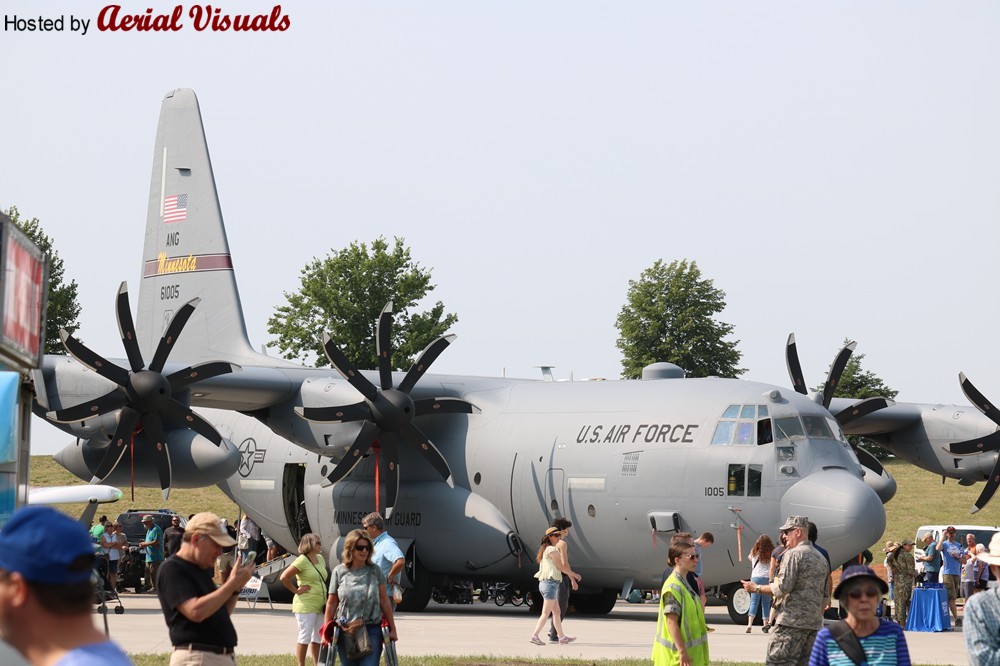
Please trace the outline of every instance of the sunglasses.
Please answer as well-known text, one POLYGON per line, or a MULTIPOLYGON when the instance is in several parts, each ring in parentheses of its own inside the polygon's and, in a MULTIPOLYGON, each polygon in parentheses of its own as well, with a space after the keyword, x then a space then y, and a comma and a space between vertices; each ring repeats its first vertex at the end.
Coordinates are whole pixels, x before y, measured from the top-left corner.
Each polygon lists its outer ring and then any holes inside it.
POLYGON ((881 596, 881 592, 875 587, 869 587, 867 588, 850 590, 848 593, 849 598, 856 600, 862 598, 862 596, 877 598, 881 596))
POLYGON ((681 556, 683 557, 690 560, 696 560, 700 558, 700 556, 696 553, 692 554, 686 555, 681 556))
POLYGON ((359 544, 355 545, 354 549, 358 551, 367 551, 371 549, 371 546, 367 544, 359 544))

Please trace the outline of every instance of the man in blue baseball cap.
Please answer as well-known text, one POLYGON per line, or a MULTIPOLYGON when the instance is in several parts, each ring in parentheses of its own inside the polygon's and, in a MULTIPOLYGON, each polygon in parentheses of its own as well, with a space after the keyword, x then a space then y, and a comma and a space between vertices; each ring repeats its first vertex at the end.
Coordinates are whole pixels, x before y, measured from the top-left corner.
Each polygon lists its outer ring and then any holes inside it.
POLYGON ((86 528, 78 522, 48 507, 34 506, 17 510, 0 532, 0 634, 32 664, 58 664, 68 666, 124 666, 131 663, 127 656, 93 624, 93 610, 96 594, 92 577, 95 558, 95 546, 86 528))

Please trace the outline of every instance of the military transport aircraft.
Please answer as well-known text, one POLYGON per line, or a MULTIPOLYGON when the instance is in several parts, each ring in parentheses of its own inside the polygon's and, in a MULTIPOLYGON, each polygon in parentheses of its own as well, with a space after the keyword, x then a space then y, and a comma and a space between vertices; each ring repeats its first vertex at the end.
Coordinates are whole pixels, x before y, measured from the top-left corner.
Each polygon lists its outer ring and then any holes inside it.
MULTIPOLYGON (((562 382, 426 374, 429 366, 454 340, 448 335, 430 344, 406 373, 393 372, 391 341, 392 311, 388 305, 377 322, 378 370, 360 372, 329 339, 324 346, 334 368, 308 368, 255 352, 249 343, 197 99, 191 90, 175 90, 164 98, 156 137, 137 314, 134 320, 125 284, 114 299, 126 359, 109 361, 66 333, 62 338, 72 357, 46 357, 34 410, 79 439, 58 454, 56 459, 81 478, 120 484, 128 481, 164 489, 217 483, 270 535, 291 550, 304 531, 314 531, 337 553, 341 538, 377 506, 408 557, 403 609, 422 609, 430 598, 432 582, 452 577, 529 582, 539 537, 552 518, 563 515, 574 522, 574 567, 584 577, 574 605, 583 612, 604 613, 630 588, 658 587, 672 532, 713 531, 717 545, 705 551, 705 581, 728 597, 733 617, 741 617, 737 582, 748 575, 747 552, 759 533, 773 533, 788 514, 805 514, 818 524, 823 545, 841 562, 880 539, 886 524, 882 501, 865 479, 888 494, 884 473, 866 473, 844 437, 840 423, 863 422, 874 404, 837 404, 834 417, 829 396, 806 396, 787 388, 733 379, 686 379, 678 367, 660 363, 646 369, 642 381, 562 382)), ((838 381, 834 365, 827 386, 838 381)))

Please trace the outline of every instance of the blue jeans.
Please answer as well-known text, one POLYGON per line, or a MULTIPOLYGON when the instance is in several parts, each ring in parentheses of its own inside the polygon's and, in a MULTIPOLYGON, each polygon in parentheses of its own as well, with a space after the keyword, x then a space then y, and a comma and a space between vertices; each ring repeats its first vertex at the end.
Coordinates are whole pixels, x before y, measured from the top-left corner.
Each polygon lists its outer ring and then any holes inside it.
MULTIPOLYGON (((770 596, 757 593, 751 593, 750 607, 747 615, 752 618, 756 615, 758 609, 762 604, 762 618, 766 623, 771 605, 771 600, 770 596)), ((767 576, 761 577, 752 577, 751 581, 759 585, 764 585, 768 584, 769 580, 767 576)))
POLYGON ((367 624, 366 627, 368 631, 373 650, 371 654, 360 659, 353 660, 347 659, 343 636, 339 637, 337 646, 339 659, 342 666, 378 666, 382 652, 383 644, 383 638, 381 624, 367 624))

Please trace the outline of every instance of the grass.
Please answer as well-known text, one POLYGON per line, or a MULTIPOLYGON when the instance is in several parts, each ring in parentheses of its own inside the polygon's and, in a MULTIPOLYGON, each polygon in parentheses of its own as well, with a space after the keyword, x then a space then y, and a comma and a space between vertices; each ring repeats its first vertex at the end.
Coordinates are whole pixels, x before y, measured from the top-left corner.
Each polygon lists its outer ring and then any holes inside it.
POLYGON ((879 545, 879 551, 887 540, 900 541, 904 538, 915 538, 917 527, 927 524, 967 524, 996 525, 1000 519, 1000 496, 978 513, 970 516, 969 510, 982 491, 983 484, 966 487, 959 486, 954 480, 949 480, 942 486, 941 478, 908 463, 895 461, 886 465, 886 469, 897 481, 897 495, 886 505, 887 528, 879 545))
MULTIPOLYGON (((148 509, 169 508, 184 516, 203 511, 210 511, 229 519, 231 523, 238 519, 238 506, 231 500, 215 485, 207 488, 189 489, 172 489, 168 501, 164 502, 160 488, 136 488, 134 501, 131 497, 131 490, 126 487, 121 488, 124 494, 123 498, 117 502, 102 505, 98 508, 97 517, 107 515, 111 518, 130 509, 148 509)), ((30 464, 30 485, 38 486, 80 485, 84 483, 59 465, 51 456, 32 456, 30 464)), ((85 508, 85 504, 69 504, 56 507, 70 515, 78 518, 85 508)))

